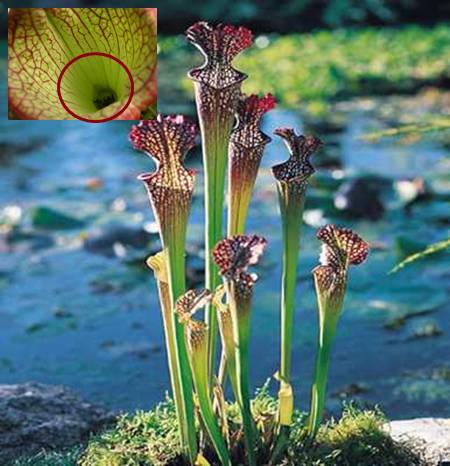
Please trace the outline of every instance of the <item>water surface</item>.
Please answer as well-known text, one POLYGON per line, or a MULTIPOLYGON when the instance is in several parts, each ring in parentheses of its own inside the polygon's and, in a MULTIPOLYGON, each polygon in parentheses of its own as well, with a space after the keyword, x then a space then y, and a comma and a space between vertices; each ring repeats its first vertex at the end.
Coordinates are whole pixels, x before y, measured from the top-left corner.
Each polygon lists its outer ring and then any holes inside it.
MULTIPOLYGON (((3 107, 0 132, 3 155, 0 160, 0 211, 3 224, 15 222, 17 228, 0 239, 0 379, 4 384, 31 381, 69 385, 91 400, 122 411, 150 407, 164 397, 168 382, 163 337, 155 285, 151 273, 142 265, 147 254, 158 249, 157 238, 146 249, 126 248, 117 241, 111 258, 84 248, 85 238, 118 227, 154 229, 153 220, 143 186, 135 179, 137 174, 154 168, 150 158, 132 151, 126 138, 131 124, 119 122, 97 125, 78 122, 40 122, 6 121, 3 107), (35 207, 49 207, 84 222, 79 228, 48 230, 32 226, 31 217, 35 207)), ((448 274, 445 255, 418 263, 393 276, 386 275, 398 259, 399 246, 416 248, 444 238, 447 231, 448 197, 448 162, 442 142, 428 138, 405 143, 396 139, 385 139, 373 144, 362 143, 360 136, 385 124, 376 111, 355 103, 342 112, 340 128, 320 134, 328 146, 315 158, 319 163, 329 157, 341 163, 338 170, 319 169, 309 193, 302 236, 293 363, 295 391, 301 408, 308 406, 317 328, 315 300, 310 271, 317 262, 320 244, 314 237, 315 228, 327 221, 353 227, 374 246, 368 263, 352 271, 344 315, 340 321, 331 370, 329 408, 336 413, 342 401, 338 394, 357 392, 352 396, 370 404, 379 404, 391 417, 450 416, 450 396, 448 274), (387 211, 377 222, 335 215, 330 186, 337 186, 354 176, 376 176, 387 211), (392 182, 420 175, 438 195, 413 206, 409 215, 401 207, 401 201, 392 188, 392 182), (417 313, 394 330, 384 328, 395 317, 417 313), (442 333, 437 336, 413 337, 428 325, 442 333)), ((254 300, 251 373, 255 388, 276 372, 278 361, 278 329, 281 238, 275 187, 268 168, 287 157, 283 144, 275 139, 265 153, 249 218, 248 230, 268 237, 269 248, 258 270, 260 277, 254 300)), ((200 175, 189 232, 190 267, 199 267, 202 260, 197 255, 203 225, 200 175)), ((283 109, 271 112, 264 121, 264 130, 270 135, 276 126, 294 126, 309 132, 314 130, 294 111, 283 109)), ((188 164, 200 168, 199 149, 189 157, 188 164)), ((389 99, 374 101, 374 108, 389 104, 389 99)), ((2 79, 1 101, 6 103, 6 89, 2 79)))

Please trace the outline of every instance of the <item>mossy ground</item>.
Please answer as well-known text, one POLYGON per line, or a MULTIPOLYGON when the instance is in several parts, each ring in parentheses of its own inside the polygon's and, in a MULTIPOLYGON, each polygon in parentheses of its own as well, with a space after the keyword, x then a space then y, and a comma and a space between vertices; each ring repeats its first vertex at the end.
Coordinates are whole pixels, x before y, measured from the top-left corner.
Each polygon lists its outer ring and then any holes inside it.
MULTIPOLYGON (((350 405, 345 407, 340 420, 331 420, 322 427, 314 443, 305 442, 304 428, 306 417, 300 413, 296 413, 287 456, 280 462, 281 466, 418 466, 426 464, 411 445, 396 442, 383 430, 384 416, 377 410, 361 410, 350 405)), ((13 466, 178 466, 187 464, 181 458, 174 407, 172 401, 166 401, 152 411, 125 415, 119 418, 112 429, 91 438, 86 447, 72 449, 66 452, 56 452, 42 453, 34 457, 17 461, 13 466)), ((253 403, 253 411, 266 446, 272 442, 276 400, 262 390, 256 397, 253 403)), ((233 464, 242 464, 243 446, 240 420, 237 406, 230 403, 228 411, 228 422, 230 430, 230 442, 233 453, 233 464)), ((268 447, 260 453, 259 464, 268 463, 268 447)), ((216 465, 207 446, 204 455, 216 465)))
POLYGON ((73 447, 73 448, 63 451, 54 452, 50 451, 44 451, 34 456, 20 459, 13 463, 13 466, 76 466, 81 453, 81 447, 73 447))

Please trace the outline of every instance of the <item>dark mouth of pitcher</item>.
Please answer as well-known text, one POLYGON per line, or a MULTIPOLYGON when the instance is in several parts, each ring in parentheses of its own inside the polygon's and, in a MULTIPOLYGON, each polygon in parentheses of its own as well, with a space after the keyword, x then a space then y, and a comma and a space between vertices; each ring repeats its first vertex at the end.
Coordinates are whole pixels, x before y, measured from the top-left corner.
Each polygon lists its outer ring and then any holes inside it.
POLYGON ((101 87, 103 88, 98 88, 94 90, 94 94, 93 103, 97 110, 100 110, 118 101, 117 95, 111 88, 105 88, 101 87))

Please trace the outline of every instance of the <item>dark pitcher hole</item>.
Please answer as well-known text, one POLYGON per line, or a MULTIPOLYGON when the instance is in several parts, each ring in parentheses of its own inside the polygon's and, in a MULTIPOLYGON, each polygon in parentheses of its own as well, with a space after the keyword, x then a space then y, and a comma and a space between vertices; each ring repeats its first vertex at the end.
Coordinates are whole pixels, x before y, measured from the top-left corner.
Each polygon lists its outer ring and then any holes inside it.
POLYGON ((109 88, 98 87, 94 89, 94 95, 93 102, 97 110, 100 110, 110 105, 118 100, 117 95, 113 90, 109 88))

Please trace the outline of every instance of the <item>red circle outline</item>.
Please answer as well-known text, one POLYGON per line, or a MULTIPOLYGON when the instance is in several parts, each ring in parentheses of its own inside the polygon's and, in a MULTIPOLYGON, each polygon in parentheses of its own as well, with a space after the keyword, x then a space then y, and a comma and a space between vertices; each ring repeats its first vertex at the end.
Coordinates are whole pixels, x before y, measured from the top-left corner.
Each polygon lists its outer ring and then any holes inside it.
POLYGON ((61 104, 66 111, 75 118, 82 121, 90 123, 103 123, 115 119, 125 111, 131 103, 134 93, 134 81, 131 73, 128 67, 119 59, 111 54, 100 52, 88 52, 77 56, 70 60, 63 68, 59 76, 57 84, 57 93, 61 104), (117 112, 111 116, 103 119, 90 119, 79 116, 68 107, 63 98, 61 92, 61 83, 64 75, 68 68, 75 62, 89 56, 100 56, 112 59, 124 69, 129 79, 130 85, 130 94, 128 99, 124 106, 117 112))

